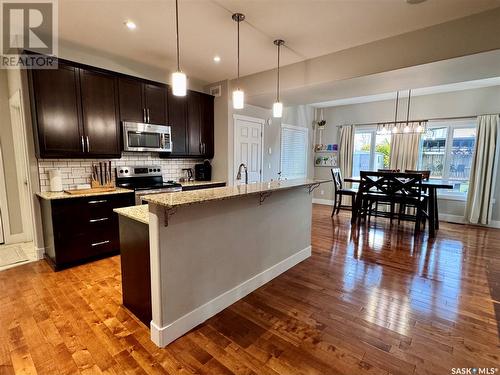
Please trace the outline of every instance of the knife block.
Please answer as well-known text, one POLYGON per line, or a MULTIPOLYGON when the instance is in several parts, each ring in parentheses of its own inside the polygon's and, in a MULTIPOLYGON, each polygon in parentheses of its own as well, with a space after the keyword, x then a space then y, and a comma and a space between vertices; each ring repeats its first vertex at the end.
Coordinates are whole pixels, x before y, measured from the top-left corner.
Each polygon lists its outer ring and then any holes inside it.
POLYGON ((91 182, 91 188, 95 189, 96 188, 115 188, 115 186, 114 182, 110 182, 106 184, 100 184, 100 182, 96 180, 92 179, 91 182))

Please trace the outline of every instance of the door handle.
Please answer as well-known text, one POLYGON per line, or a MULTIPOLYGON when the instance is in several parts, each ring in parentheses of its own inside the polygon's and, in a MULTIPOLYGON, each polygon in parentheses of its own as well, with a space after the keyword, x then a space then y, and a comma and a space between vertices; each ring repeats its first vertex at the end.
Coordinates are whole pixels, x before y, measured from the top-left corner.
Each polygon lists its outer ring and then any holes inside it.
POLYGON ((91 244, 92 247, 103 245, 111 242, 109 241, 111 240, 107 240, 103 241, 94 243, 91 244))
POLYGON ((89 222, 92 223, 105 221, 110 219, 107 217, 103 218, 95 219, 90 219, 89 222))
POLYGON ((85 152, 85 149, 84 138, 85 137, 81 136, 81 140, 82 152, 85 152))
POLYGON ((90 147, 89 138, 90 137, 86 136, 87 151, 88 152, 90 152, 90 147))

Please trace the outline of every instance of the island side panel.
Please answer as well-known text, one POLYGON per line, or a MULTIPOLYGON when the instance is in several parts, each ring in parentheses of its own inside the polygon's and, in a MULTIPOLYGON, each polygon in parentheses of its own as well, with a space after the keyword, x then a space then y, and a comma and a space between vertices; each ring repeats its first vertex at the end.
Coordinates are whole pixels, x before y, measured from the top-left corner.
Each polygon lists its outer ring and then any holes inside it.
POLYGON ((157 226, 149 230, 158 234, 150 233, 150 239, 157 239, 156 245, 151 244, 151 249, 158 253, 151 256, 151 262, 159 261, 159 269, 152 273, 152 283, 157 282, 157 286, 153 286, 153 307, 152 340, 160 346, 164 346, 197 325, 306 258, 311 254, 312 197, 305 186, 287 190, 275 191, 260 204, 261 197, 257 195, 179 207, 168 219, 168 226, 165 226, 164 209, 153 204, 150 208, 151 216, 155 216, 157 226))

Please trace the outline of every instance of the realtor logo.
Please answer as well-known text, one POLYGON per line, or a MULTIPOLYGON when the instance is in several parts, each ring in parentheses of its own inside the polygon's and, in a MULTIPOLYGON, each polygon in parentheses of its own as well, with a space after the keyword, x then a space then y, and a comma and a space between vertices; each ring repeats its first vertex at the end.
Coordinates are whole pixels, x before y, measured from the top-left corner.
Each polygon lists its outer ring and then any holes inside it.
POLYGON ((52 56, 57 55, 57 2, 54 0, 32 0, 28 2, 17 0, 0 0, 1 18, 2 23, 1 30, 2 67, 33 68, 52 68, 47 66, 47 61, 45 56, 52 56), (45 55, 44 58, 36 57, 24 54, 24 50, 45 55))

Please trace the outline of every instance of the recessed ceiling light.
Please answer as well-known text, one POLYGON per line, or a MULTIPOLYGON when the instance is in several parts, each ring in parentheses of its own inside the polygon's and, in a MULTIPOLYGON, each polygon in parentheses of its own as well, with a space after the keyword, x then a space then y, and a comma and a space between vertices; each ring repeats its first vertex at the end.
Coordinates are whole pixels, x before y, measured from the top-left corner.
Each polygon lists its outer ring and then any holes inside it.
POLYGON ((214 55, 213 61, 217 63, 221 61, 221 60, 220 56, 216 55, 215 57, 214 55))
POLYGON ((126 27, 131 30, 135 30, 137 26, 136 25, 133 21, 132 21, 129 20, 124 22, 126 27))

